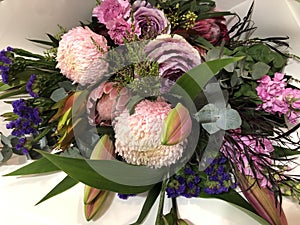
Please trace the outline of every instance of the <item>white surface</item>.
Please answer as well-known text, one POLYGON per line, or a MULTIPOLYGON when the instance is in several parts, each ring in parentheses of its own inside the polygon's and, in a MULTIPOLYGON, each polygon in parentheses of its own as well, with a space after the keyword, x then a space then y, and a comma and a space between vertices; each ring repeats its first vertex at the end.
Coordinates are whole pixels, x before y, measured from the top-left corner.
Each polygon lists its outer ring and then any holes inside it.
MULTIPOLYGON (((0 177, 0 209, 1 213, 0 220, 0 225, 54 225, 83 225, 87 224, 108 225, 125 225, 134 222, 138 215, 144 201, 144 197, 138 197, 125 201, 114 198, 113 203, 109 206, 109 210, 98 221, 86 222, 83 215, 83 185, 79 184, 68 191, 37 206, 33 205, 39 200, 60 181, 65 177, 62 173, 22 178, 10 177, 0 177)), ((38 52, 43 51, 39 47, 25 40, 25 38, 46 39, 45 33, 56 33, 56 24, 60 24, 68 28, 77 25, 79 20, 90 20, 90 10, 94 4, 94 0, 4 0, 0 5, 0 17, 1 21, 0 38, 0 49, 10 45, 14 47, 21 47, 38 52)), ((290 42, 292 51, 300 55, 300 33, 299 26, 300 6, 292 0, 256 0, 253 18, 259 28, 255 34, 263 37, 272 35, 287 35, 291 38, 290 42)), ((228 204, 217 200, 211 200, 195 199, 189 200, 182 198, 178 201, 182 218, 187 218, 196 225, 200 224, 219 225, 257 225, 258 223, 242 212, 228 204)), ((252 0, 217 0, 218 9, 228 9, 232 7, 234 11, 238 12, 242 17, 251 4, 252 0)), ((300 206, 287 200, 283 203, 290 225, 298 225, 300 218, 300 206)), ((15 157, 0 167, 0 176, 18 168, 25 162, 21 158, 15 157)), ((286 71, 300 78, 300 65, 292 64, 286 71)), ((157 204, 155 205, 149 218, 145 221, 144 225, 154 225, 157 204)), ((1 114, 5 110, 1 104, 0 109, 1 114)), ((3 122, 0 130, 4 131, 3 122)))

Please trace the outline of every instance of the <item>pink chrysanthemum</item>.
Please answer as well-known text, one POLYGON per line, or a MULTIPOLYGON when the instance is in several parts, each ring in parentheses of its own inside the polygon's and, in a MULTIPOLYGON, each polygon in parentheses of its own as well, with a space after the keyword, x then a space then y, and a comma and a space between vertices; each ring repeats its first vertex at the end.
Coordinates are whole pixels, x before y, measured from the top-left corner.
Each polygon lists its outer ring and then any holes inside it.
POLYGON ((161 145, 160 137, 163 123, 168 114, 171 109, 171 105, 164 101, 160 100, 153 102, 148 100, 144 100, 136 105, 134 113, 131 116, 126 108, 118 117, 116 117, 113 123, 116 141, 115 142, 116 151, 129 163, 137 165, 143 165, 156 168, 159 168, 163 166, 168 166, 176 162, 182 155, 185 146, 184 141, 172 146, 161 145))
POLYGON ((57 54, 57 66, 61 71, 61 73, 71 80, 82 85, 87 85, 96 83, 100 79, 101 79, 107 70, 108 66, 104 59, 100 59, 103 55, 104 52, 107 52, 108 48, 106 39, 101 35, 96 34, 87 27, 76 27, 63 35, 58 47, 57 54))
POLYGON ((261 187, 266 187, 270 184, 264 172, 265 165, 270 165, 274 163, 269 154, 274 151, 273 145, 269 140, 265 138, 261 138, 257 139, 249 135, 247 136, 242 136, 237 134, 232 136, 235 140, 237 145, 233 145, 232 143, 225 141, 221 149, 221 151, 226 157, 232 161, 232 162, 242 174, 253 177, 258 179, 261 187), (251 162, 253 167, 249 166, 251 162))

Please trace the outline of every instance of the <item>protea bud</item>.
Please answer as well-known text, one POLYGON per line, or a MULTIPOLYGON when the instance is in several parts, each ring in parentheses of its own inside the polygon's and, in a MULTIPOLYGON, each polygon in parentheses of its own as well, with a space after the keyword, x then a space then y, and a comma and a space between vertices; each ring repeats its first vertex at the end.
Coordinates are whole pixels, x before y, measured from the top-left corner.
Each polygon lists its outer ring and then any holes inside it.
POLYGON ((276 201, 273 193, 269 189, 259 186, 252 177, 243 175, 237 172, 236 175, 241 189, 244 195, 259 215, 272 225, 288 225, 287 220, 285 214, 282 209, 280 203, 276 201))
MULTIPOLYGON (((101 207, 105 202, 109 193, 109 191, 100 190, 86 185, 85 187, 84 194, 84 206, 85 216, 87 220, 88 221, 92 219, 101 208, 101 207)), ((92 153, 90 158, 96 160, 109 160, 114 158, 114 148, 113 143, 110 139, 108 135, 103 135, 100 139, 96 145, 92 153)))
POLYGON ((187 138, 191 131, 192 125, 192 121, 188 110, 180 103, 178 103, 175 108, 171 109, 169 112, 167 117, 164 122, 162 131, 161 136, 161 143, 164 145, 174 145, 182 141, 187 138))

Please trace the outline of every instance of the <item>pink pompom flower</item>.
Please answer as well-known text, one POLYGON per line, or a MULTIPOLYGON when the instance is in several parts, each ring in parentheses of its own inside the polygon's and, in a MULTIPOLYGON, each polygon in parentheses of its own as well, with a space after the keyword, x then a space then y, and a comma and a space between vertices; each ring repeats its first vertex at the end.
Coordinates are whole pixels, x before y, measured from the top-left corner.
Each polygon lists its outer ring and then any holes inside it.
POLYGON ((185 145, 185 140, 174 145, 162 145, 160 139, 162 131, 162 127, 165 119, 171 109, 171 105, 163 100, 159 99, 156 101, 143 100, 135 106, 134 112, 131 116, 127 108, 118 116, 113 120, 113 125, 115 132, 115 142, 116 152, 124 158, 129 163, 136 165, 142 165, 157 168, 164 166, 168 166, 175 163, 179 159, 181 158, 185 145))
POLYGON ((61 71, 61 73, 71 80, 82 85, 90 85, 95 83, 101 79, 104 75, 107 70, 108 66, 107 62, 101 58, 108 49, 107 42, 104 36, 96 34, 87 27, 76 27, 71 30, 62 36, 57 52, 57 66, 61 71))

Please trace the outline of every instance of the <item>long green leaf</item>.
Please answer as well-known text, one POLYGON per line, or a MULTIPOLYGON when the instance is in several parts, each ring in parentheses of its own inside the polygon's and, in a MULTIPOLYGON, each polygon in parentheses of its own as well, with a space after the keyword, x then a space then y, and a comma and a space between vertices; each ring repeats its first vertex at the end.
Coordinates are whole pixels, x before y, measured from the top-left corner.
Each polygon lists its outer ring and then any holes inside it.
POLYGON ((284 158, 290 156, 295 156, 300 154, 300 151, 298 150, 293 150, 286 148, 278 146, 274 146, 274 152, 272 152, 272 156, 281 158, 282 157, 284 158))
POLYGON ((47 159, 46 158, 42 158, 29 164, 17 170, 3 176, 15 176, 28 175, 41 174, 45 173, 54 172, 60 171, 61 170, 57 167, 47 159))
POLYGON ((157 170, 144 167, 137 167, 115 160, 89 160, 85 159, 64 157, 43 152, 44 151, 37 151, 41 154, 55 165, 74 179, 86 184, 87 185, 99 189, 128 194, 142 193, 151 189, 154 184, 159 182, 161 178, 165 174, 165 170, 157 170), (140 184, 135 182, 140 181, 140 184))
POLYGON ((150 190, 144 203, 143 207, 139 216, 136 222, 130 225, 137 225, 141 224, 149 213, 155 202, 160 193, 162 185, 161 183, 158 183, 150 190))
POLYGON ((44 197, 37 203, 35 204, 37 205, 45 201, 50 198, 62 193, 67 190, 79 183, 77 180, 75 180, 69 176, 67 176, 58 184, 44 197))
POLYGON ((216 74, 222 69, 226 66, 230 64, 238 61, 244 58, 245 57, 236 57, 232 58, 227 58, 214 60, 203 63, 185 73, 185 74, 178 79, 176 83, 171 90, 171 93, 179 95, 183 95, 183 91, 187 93, 191 99, 195 99, 200 93, 205 86, 215 75, 216 74))
POLYGON ((28 93, 26 92, 26 88, 27 87, 23 86, 18 88, 9 89, 4 92, 0 94, 0 99, 3 99, 11 97, 16 95, 28 93))

